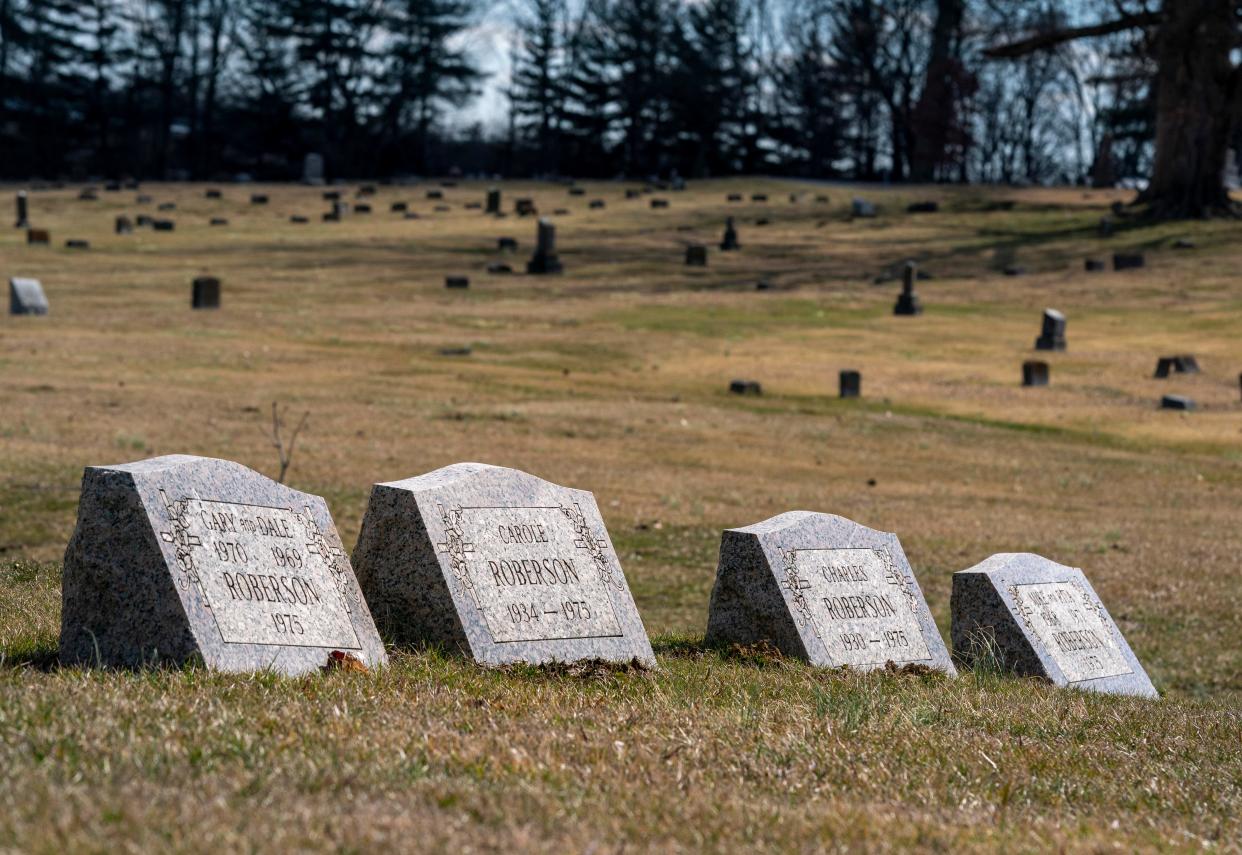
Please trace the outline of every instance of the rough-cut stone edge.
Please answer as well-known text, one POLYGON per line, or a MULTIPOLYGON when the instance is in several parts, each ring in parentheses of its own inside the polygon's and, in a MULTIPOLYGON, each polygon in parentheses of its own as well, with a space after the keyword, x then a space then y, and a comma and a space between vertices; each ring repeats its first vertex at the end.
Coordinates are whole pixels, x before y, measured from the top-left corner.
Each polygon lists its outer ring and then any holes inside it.
MULTIPOLYGON (((707 637, 710 643, 751 643, 765 639, 786 653, 822 667, 837 667, 821 639, 799 622, 791 592, 781 585, 776 573, 783 565, 781 549, 887 548, 897 570, 902 573, 916 595, 915 617, 931 656, 926 665, 955 677, 957 672, 896 534, 872 529, 841 516, 805 511, 790 511, 746 527, 726 530, 722 536, 721 557, 709 610, 707 637), (744 592, 747 579, 754 579, 763 598, 744 592), (723 619, 734 613, 753 623, 730 625, 723 619), (730 562, 731 555, 752 563, 730 562), (844 543, 838 539, 843 535, 849 535, 844 543), (742 547, 734 550, 732 543, 739 543, 742 547)), ((886 667, 884 662, 852 667, 864 671, 886 667)))
POLYGON ((972 567, 954 574, 951 598, 952 627, 951 636, 955 654, 966 663, 972 660, 971 644, 981 637, 995 642, 999 664, 1023 675, 1044 676, 1056 685, 1099 692, 1155 698, 1159 696, 1148 675, 1082 570, 1065 566, 1033 553, 998 553, 972 567), (1073 582, 1081 585, 1097 603, 1113 640, 1132 673, 1069 683, 1051 655, 1017 618, 1017 606, 1008 589, 1015 585, 1048 583, 1073 582))
POLYGON ((403 642, 428 642, 463 652, 484 665, 566 663, 590 659, 618 662, 636 661, 653 668, 656 658, 592 492, 555 484, 520 470, 477 463, 458 463, 416 477, 374 485, 372 497, 382 500, 374 516, 368 506, 354 561, 368 601, 374 598, 384 633, 403 642), (434 545, 444 537, 436 505, 461 504, 463 497, 476 496, 481 502, 488 483, 497 478, 497 488, 510 493, 517 487, 528 494, 522 501, 492 499, 499 505, 539 504, 539 496, 574 499, 588 517, 600 520, 596 535, 603 539, 625 591, 606 587, 623 633, 620 637, 495 643, 480 620, 473 619, 474 605, 464 601, 447 581, 451 571, 434 545), (389 623, 390 618, 417 620, 420 611, 434 615, 448 597, 448 615, 437 625, 423 621, 421 626, 405 627, 389 623), (405 590, 381 590, 379 585, 405 582, 405 590), (405 493, 409 497, 400 506, 388 491, 405 493))
POLYGON ((215 630, 215 621, 196 587, 175 584, 175 546, 161 540, 155 532, 171 522, 158 492, 162 486, 173 500, 188 497, 308 509, 328 546, 337 548, 347 586, 352 583, 350 621, 360 646, 347 651, 370 667, 385 665, 388 660, 323 498, 291 489, 232 461, 186 455, 169 455, 126 464, 85 468, 77 524, 65 554, 60 649, 62 663, 133 667, 165 663, 180 664, 200 658, 209 668, 229 672, 271 670, 288 675, 304 674, 323 666, 334 648, 225 643, 215 630))

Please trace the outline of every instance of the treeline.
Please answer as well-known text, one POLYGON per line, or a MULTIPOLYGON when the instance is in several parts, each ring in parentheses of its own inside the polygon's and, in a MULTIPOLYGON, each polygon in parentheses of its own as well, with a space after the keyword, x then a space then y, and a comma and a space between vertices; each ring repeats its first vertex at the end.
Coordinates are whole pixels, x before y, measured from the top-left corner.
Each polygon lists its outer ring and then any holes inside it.
POLYGON ((306 152, 323 153, 329 178, 461 172, 595 176, 673 174, 689 177, 763 172, 867 180, 1030 182, 1113 181, 1145 174, 1153 137, 1150 76, 1140 34, 1117 31, 1086 45, 1068 43, 1000 63, 986 58, 984 49, 1024 33, 1061 27, 1069 13, 1056 3, 980 0, 513 0, 502 9, 473 0, 0 0, 0 169, 7 178, 129 175, 151 178, 209 178, 245 173, 264 179, 297 178, 306 152), (488 83, 473 45, 485 15, 491 24, 504 19, 512 76, 502 84, 510 109, 482 123, 463 125, 461 115, 488 83))

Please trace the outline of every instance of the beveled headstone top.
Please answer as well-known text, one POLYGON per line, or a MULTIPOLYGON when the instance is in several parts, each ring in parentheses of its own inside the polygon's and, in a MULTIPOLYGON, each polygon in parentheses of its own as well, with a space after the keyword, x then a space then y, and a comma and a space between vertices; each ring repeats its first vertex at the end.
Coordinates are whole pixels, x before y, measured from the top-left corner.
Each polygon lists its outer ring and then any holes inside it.
POLYGON ((747 527, 723 532, 717 576, 710 602, 706 644, 771 642, 785 654, 821 666, 870 670, 888 665, 922 665, 955 675, 956 671, 896 535, 878 531, 839 516, 795 510, 747 527))
POLYGON ((459 463, 415 478, 374 485, 354 557, 362 589, 386 635, 399 643, 444 645, 486 664, 566 662, 588 659, 654 664, 654 654, 592 493, 557 485, 522 471, 476 463, 459 463))
POLYGON ((76 528, 65 554, 60 652, 62 662, 132 667, 159 662, 183 663, 199 658, 210 668, 233 673, 270 669, 291 676, 323 667, 334 650, 351 654, 370 667, 386 663, 386 655, 324 500, 292 489, 232 461, 171 454, 124 465, 89 467, 85 470, 76 528))
POLYGON ((16 277, 10 279, 10 315, 47 315, 49 310, 48 302, 40 281, 32 278, 16 277))
POLYGON ((1002 667, 1022 675, 1045 677, 1057 685, 1109 693, 1158 697, 1154 686, 1081 569, 1065 566, 1033 553, 1004 553, 994 555, 972 568, 954 574, 951 600, 953 649, 960 661, 971 663, 983 655, 993 656, 1002 667))

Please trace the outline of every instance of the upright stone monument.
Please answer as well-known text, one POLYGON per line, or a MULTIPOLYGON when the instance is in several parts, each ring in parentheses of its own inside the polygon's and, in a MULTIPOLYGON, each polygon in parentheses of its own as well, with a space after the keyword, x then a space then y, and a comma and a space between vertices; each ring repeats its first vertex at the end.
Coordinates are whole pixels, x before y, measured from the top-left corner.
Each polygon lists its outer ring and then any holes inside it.
POLYGON ((839 397, 844 399, 861 397, 861 373, 856 370, 841 370, 839 373, 839 397))
POLYGON ((216 309, 220 308, 221 288, 221 282, 217 277, 201 276, 194 279, 192 285, 192 309, 216 309))
POLYGON ((354 557, 363 591, 386 635, 403 644, 431 643, 448 646, 487 664, 565 662, 588 659, 654 664, 653 652, 592 493, 556 485, 518 470, 464 462, 418 477, 374 486, 354 557))
POLYGON ((133 221, 127 216, 119 215, 115 219, 115 234, 131 234, 134 229, 133 221))
POLYGON ((1030 360, 1023 362, 1023 387, 1045 387, 1049 385, 1050 375, 1050 369, 1048 363, 1043 361, 1030 360))
POLYGON ((1056 309, 1045 309, 1043 316, 1041 334, 1036 340, 1035 345, 1036 350, 1051 351, 1065 351, 1067 346, 1066 337, 1066 329, 1067 321, 1065 315, 1056 309))
POLYGON ((1081 570, 1064 566, 1034 554, 997 553, 972 568, 954 574, 951 598, 953 649, 958 660, 972 665, 986 657, 1005 669, 1026 676, 1043 676, 1057 685, 1110 693, 1157 697, 1156 689, 1081 570))
POLYGON ((555 227, 552 222, 546 219, 540 219, 537 231, 537 245, 533 255, 526 268, 528 274, 559 274, 564 270, 556 252, 555 237, 555 227))
POLYGON ((16 207, 16 219, 15 228, 29 228, 28 213, 28 199, 26 191, 19 191, 16 195, 15 199, 16 207))
POLYGON ((324 181, 324 160, 321 154, 311 152, 307 154, 304 159, 303 174, 303 183, 308 185, 317 186, 323 185, 324 181))
POLYGON ((485 214, 495 215, 501 213, 502 198, 501 189, 493 187, 488 189, 486 197, 486 205, 485 214))
POLYGON ((10 289, 10 315, 48 315, 49 305, 40 281, 32 278, 13 277, 9 279, 10 289))
POLYGON ((862 198, 853 198, 851 205, 852 216, 856 218, 873 218, 877 216, 877 211, 874 204, 862 198))
POLYGON ((734 251, 740 249, 737 232, 734 223, 734 218, 731 216, 726 219, 726 226, 720 247, 721 251, 734 251))
POLYGON ((199 659, 212 669, 233 672, 268 670, 294 676, 322 668, 334 652, 351 654, 369 667, 386 663, 384 650, 324 500, 283 486, 235 462, 184 455, 172 455, 121 465, 85 469, 76 528, 65 554, 60 654, 62 663, 130 667, 166 662, 177 664, 199 659))
POLYGON ((707 266, 707 246, 700 244, 691 244, 686 247, 685 256, 685 264, 688 266, 707 266))
POLYGON ((897 665, 922 665, 952 674, 956 672, 897 537, 833 515, 798 511, 786 513, 748 527, 723 532, 717 576, 710 603, 706 643, 710 645, 772 643, 786 655, 827 667, 848 666, 868 671, 892 662, 897 665))
POLYGON ((28 245, 50 245, 50 232, 45 229, 28 228, 26 235, 28 245))
POLYGON ((920 300, 913 289, 917 276, 917 266, 914 261, 909 261, 904 265, 902 291, 894 305, 893 314, 899 316, 912 316, 922 314, 923 310, 920 300))

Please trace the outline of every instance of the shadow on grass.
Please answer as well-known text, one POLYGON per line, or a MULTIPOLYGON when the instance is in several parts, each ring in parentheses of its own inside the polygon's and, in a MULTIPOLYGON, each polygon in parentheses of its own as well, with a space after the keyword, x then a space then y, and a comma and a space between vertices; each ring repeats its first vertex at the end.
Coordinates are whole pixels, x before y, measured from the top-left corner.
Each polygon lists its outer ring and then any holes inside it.
POLYGON ((58 670, 60 666, 58 646, 54 643, 36 643, 34 644, 19 644, 6 648, 0 649, 0 671, 13 671, 25 669, 35 670, 47 673, 58 670))

